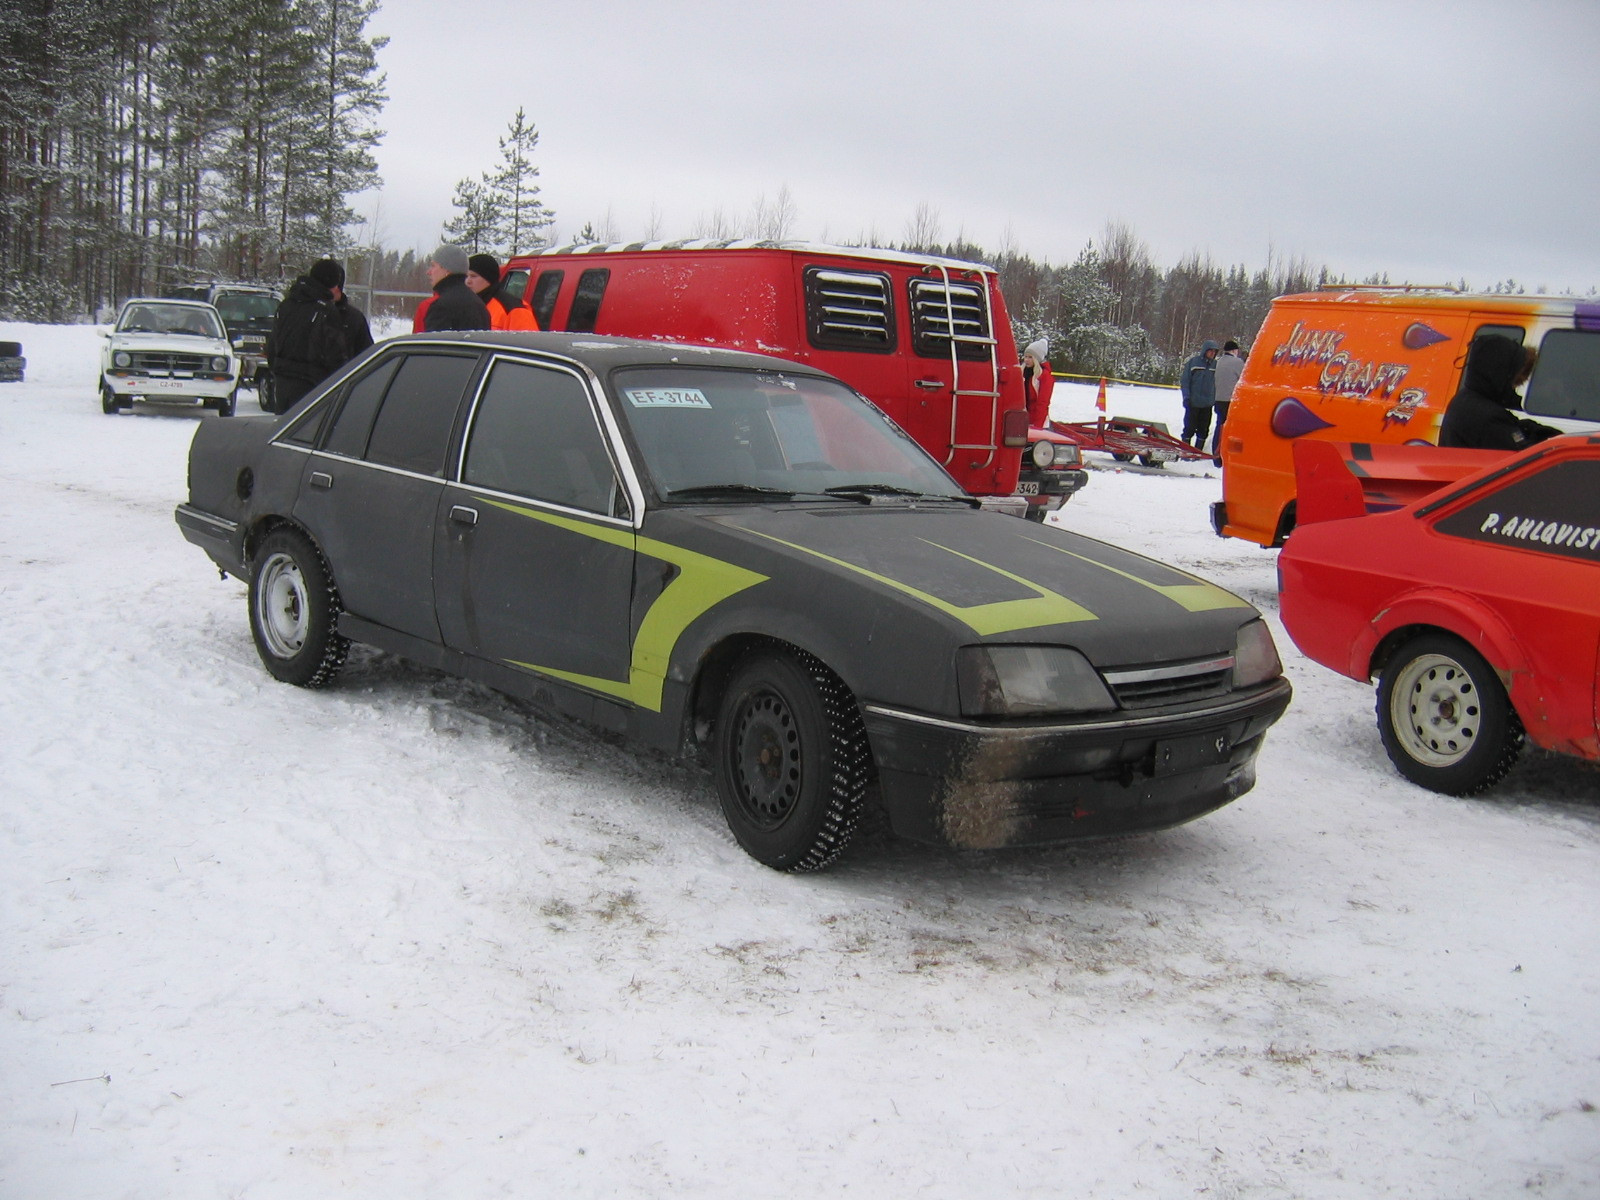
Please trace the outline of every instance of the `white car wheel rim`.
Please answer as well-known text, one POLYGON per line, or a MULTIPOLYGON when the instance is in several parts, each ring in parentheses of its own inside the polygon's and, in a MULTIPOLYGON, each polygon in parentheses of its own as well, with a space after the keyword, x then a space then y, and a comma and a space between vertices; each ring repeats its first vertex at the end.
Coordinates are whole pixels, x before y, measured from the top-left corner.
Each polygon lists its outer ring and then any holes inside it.
POLYGON ((1458 662, 1444 655, 1430 654, 1419 657, 1404 666, 1390 698, 1391 726, 1402 748, 1416 761, 1435 768, 1455 765, 1471 751, 1478 739, 1482 717, 1481 701, 1473 678, 1458 662))
POLYGON ((302 649, 306 640, 309 615, 304 578, 297 563, 289 556, 280 554, 272 557, 263 567, 259 591, 260 623, 265 640, 273 654, 282 658, 291 658, 302 649))

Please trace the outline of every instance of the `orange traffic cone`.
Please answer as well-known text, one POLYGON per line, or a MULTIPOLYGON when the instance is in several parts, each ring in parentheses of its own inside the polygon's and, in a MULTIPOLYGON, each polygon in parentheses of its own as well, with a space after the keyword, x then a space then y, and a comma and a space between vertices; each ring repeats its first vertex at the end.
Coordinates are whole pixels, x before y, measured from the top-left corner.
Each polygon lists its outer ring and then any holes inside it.
POLYGON ((1107 381, 1105 377, 1100 378, 1096 403, 1096 407, 1099 412, 1103 414, 1107 412, 1107 402, 1106 389, 1107 381))

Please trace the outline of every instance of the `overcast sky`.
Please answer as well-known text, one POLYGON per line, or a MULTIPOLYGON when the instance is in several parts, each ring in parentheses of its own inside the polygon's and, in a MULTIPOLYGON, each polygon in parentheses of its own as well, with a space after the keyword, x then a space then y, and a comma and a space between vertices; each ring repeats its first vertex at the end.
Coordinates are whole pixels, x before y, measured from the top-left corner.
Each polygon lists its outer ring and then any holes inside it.
POLYGON ((795 236, 817 240, 903 241, 919 204, 938 214, 943 234, 1066 264, 1112 220, 1131 226, 1164 267, 1197 250, 1223 265, 1299 257, 1355 277, 1386 270, 1394 281, 1487 285, 1511 277, 1528 288, 1588 290, 1600 281, 1600 2, 1592 0, 1209 3, 803 0, 554 0, 384 0, 368 31, 392 39, 380 55, 390 98, 378 122, 387 133, 377 153, 385 188, 357 201, 386 246, 430 250, 450 216, 454 185, 497 164, 497 140, 520 105, 541 134, 534 162, 559 235, 570 239, 588 220, 624 239, 690 236, 717 210, 738 223, 786 187, 796 208, 795 236))

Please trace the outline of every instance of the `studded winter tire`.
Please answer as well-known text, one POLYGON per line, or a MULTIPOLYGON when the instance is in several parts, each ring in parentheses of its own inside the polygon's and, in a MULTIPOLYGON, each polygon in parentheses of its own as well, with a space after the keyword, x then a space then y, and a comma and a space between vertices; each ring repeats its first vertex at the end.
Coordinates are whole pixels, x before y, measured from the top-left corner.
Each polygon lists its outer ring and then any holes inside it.
POLYGON ((337 618, 342 606, 323 557, 310 540, 298 531, 285 528, 272 532, 262 542, 255 555, 249 597, 250 624, 258 653, 268 672, 281 681, 305 687, 323 687, 336 676, 348 653, 348 640, 336 632, 337 618))
POLYGON ((822 662, 806 652, 771 653, 752 656, 736 669, 720 704, 715 735, 716 780, 723 811, 736 840, 753 858, 777 870, 798 872, 825 868, 847 847, 859 821, 870 772, 870 753, 860 712, 850 691, 822 662))
POLYGON ((1414 783, 1445 794, 1464 795, 1482 791, 1500 780, 1516 762, 1524 743, 1524 729, 1498 677, 1482 657, 1458 637, 1432 631, 1413 638, 1393 652, 1382 675, 1377 696, 1377 719, 1386 751, 1399 772, 1414 783))

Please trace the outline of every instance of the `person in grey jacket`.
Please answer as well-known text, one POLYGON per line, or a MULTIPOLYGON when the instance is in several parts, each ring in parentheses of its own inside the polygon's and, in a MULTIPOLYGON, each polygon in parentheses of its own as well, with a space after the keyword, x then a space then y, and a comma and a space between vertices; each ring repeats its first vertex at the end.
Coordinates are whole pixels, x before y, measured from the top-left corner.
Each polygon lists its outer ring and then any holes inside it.
POLYGON ((1234 391, 1245 365, 1244 352, 1236 341, 1230 339, 1224 343, 1221 355, 1215 360, 1214 369, 1215 399, 1215 430, 1212 437, 1212 452, 1214 464, 1221 467, 1220 448, 1222 434, 1234 391))
POLYGON ((1215 401, 1215 362, 1219 348, 1216 342, 1209 339, 1203 342, 1200 352, 1188 359, 1181 370, 1179 384, 1184 407, 1184 425, 1182 441, 1203 449, 1211 427, 1213 405, 1215 401))

